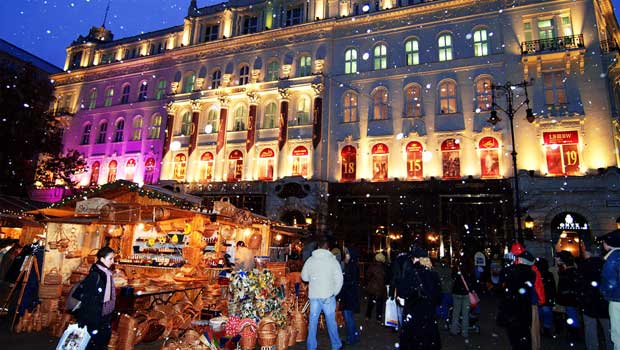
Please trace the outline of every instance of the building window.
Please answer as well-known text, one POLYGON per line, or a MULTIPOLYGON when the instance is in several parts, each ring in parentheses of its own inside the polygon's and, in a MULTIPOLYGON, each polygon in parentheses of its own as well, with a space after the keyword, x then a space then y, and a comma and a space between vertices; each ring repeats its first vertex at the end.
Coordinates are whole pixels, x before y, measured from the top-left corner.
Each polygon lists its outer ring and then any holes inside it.
POLYGON ((448 139, 443 141, 441 145, 442 158, 443 178, 446 179, 460 179, 460 142, 455 139, 448 139))
POLYGON ((100 171, 100 162, 96 161, 91 165, 91 167, 90 186, 97 186, 98 184, 99 175, 100 171))
POLYGON ((114 93, 114 88, 110 87, 106 89, 105 94, 105 100, 104 105, 105 107, 109 107, 112 105, 114 93))
POLYGON ((125 85, 122 90, 121 100, 121 104, 125 104, 129 103, 130 93, 131 88, 130 85, 125 85))
POLYGON ((405 148, 406 154, 406 158, 407 180, 423 180, 423 147, 421 143, 416 141, 412 141, 407 144, 405 148))
POLYGON ((438 39, 439 57, 439 61, 448 61, 453 59, 452 48, 452 35, 450 34, 442 34, 438 39))
POLYGON ((145 162, 144 179, 144 183, 147 184, 153 184, 154 182, 154 178, 155 160, 154 158, 150 158, 145 162))
POLYGON ((156 100, 162 100, 166 95, 167 81, 165 80, 160 80, 158 83, 156 95, 156 100))
POLYGON ((304 177, 308 176, 309 153, 307 148, 303 146, 297 146, 292 153, 292 163, 291 176, 300 176, 304 177))
POLYGON ((299 67, 298 76, 300 77, 307 76, 311 75, 312 70, 311 61, 311 57, 308 55, 304 55, 299 58, 299 67))
POLYGON ((485 179, 490 178, 500 178, 499 165, 499 143, 496 138, 492 137, 483 137, 479 143, 479 149, 481 169, 481 178, 485 179))
POLYGON ((79 144, 84 145, 85 145, 89 144, 92 125, 89 123, 85 125, 84 125, 82 134, 81 143, 79 144))
POLYGON ((492 90, 492 83, 490 78, 480 78, 476 80, 475 90, 476 94, 476 112, 487 111, 491 110, 493 101, 492 90))
POLYGON ((189 93, 193 91, 194 90, 195 78, 195 74, 192 72, 186 74, 183 83, 183 88, 182 92, 185 93, 189 93))
POLYGON ((204 29, 201 33, 200 42, 206 42, 213 41, 218 39, 219 31, 219 25, 207 25, 203 27, 204 29))
POLYGON ((405 104, 406 117, 420 117, 422 114, 421 109, 421 89, 419 85, 411 85, 406 88, 405 93, 405 104))
POLYGON ((474 41, 474 54, 479 57, 488 55, 488 38, 486 29, 480 29, 475 31, 473 35, 474 41))
POLYGON ((148 86, 148 82, 144 81, 140 84, 138 99, 138 101, 145 101, 147 100, 148 86))
POLYGON ((88 109, 91 110, 96 108, 97 98, 97 91, 96 89, 92 89, 89 96, 89 105, 88 109))
POLYGON ((341 155, 341 182, 350 182, 355 181, 356 177, 356 148, 350 145, 348 145, 342 148, 341 155))
POLYGON ((240 181, 242 180, 243 172, 243 154, 240 150, 235 150, 230 153, 228 162, 227 175, 227 181, 231 182, 240 181))
POLYGON ((349 49, 345 51, 345 74, 354 74, 358 72, 357 67, 357 50, 355 49, 349 49))
POLYGON ((289 121, 289 125, 306 125, 311 123, 310 116, 310 99, 306 96, 300 96, 297 100, 295 113, 289 121))
POLYGON ((373 102, 373 120, 384 120, 388 119, 388 102, 389 98, 388 94, 388 90, 384 88, 378 88, 372 96, 373 102))
POLYGON ((212 74, 211 85, 211 89, 218 89, 221 85, 221 71, 219 70, 215 70, 212 74))
POLYGON ((564 15, 562 16, 561 17, 561 31, 563 36, 569 37, 573 35, 571 20, 570 16, 568 15, 564 15))
POLYGON ((143 118, 140 116, 134 117, 133 124, 131 140, 134 141, 140 141, 141 139, 143 123, 143 118))
POLYGON ((267 81, 274 81, 279 80, 279 72, 280 66, 278 61, 272 61, 268 64, 267 69, 267 81))
POLYGON ((242 34, 248 34, 255 33, 257 32, 258 24, 258 18, 254 16, 245 16, 243 20, 242 31, 241 35, 242 34))
POLYGON ((555 36, 554 31, 555 33, 554 22, 552 18, 547 18, 549 19, 540 19, 537 21, 538 35, 538 39, 542 40, 546 40, 553 39, 555 36))
POLYGON ((275 152, 270 148, 265 148, 260 152, 259 157, 259 170, 258 179, 264 181, 271 181, 274 179, 275 157, 275 152))
POLYGON ((277 105, 275 102, 271 102, 266 106, 265 110, 263 126, 264 129, 278 128, 277 119, 277 105))
POLYGON ((408 40, 405 44, 405 51, 406 55, 407 65, 411 66, 412 65, 418 65, 419 63, 419 45, 418 40, 412 39, 413 40, 408 40))
POLYGON ((236 108, 233 118, 232 132, 233 131, 241 131, 246 130, 247 120, 248 114, 244 105, 242 105, 236 108))
POLYGON ((182 117, 180 134, 184 136, 189 136, 191 132, 192 122, 192 114, 190 111, 186 111, 183 115, 182 117))
POLYGON ((388 146, 382 143, 378 143, 373 146, 371 150, 372 164, 372 181, 388 181, 388 162, 389 150, 388 146))
POLYGON ((124 119, 119 119, 116 123, 115 127, 115 131, 114 142, 121 142, 123 141, 124 125, 124 119))
POLYGON ((115 53, 112 51, 107 51, 109 52, 105 52, 102 54, 101 63, 103 64, 107 64, 111 63, 115 61, 115 53))
POLYGON ((557 71, 553 72, 543 73, 543 78, 545 97, 545 105, 563 105, 567 103, 566 96, 566 81, 565 74, 561 71, 557 71))
POLYGON ((213 180, 214 158, 213 154, 210 152, 206 152, 201 155, 200 162, 200 181, 204 182, 208 182, 213 180))
POLYGON ((149 129, 149 139, 159 139, 160 137, 160 133, 162 122, 162 116, 158 114, 156 114, 152 117, 151 121, 151 125, 149 129))
POLYGON ((108 122, 106 121, 102 121, 99 125, 99 131, 97 140, 97 144, 102 144, 106 142, 107 130, 108 126, 108 122))
POLYGON ((117 171, 118 164, 116 160, 113 160, 109 162, 108 166, 108 170, 107 183, 111 183, 115 181, 116 181, 117 171))
POLYGON ((125 180, 129 181, 133 181, 135 176, 136 164, 136 160, 132 158, 127 161, 127 162, 125 166, 125 180))
POLYGON ((184 153, 180 153, 176 155, 174 159, 173 172, 174 179, 177 180, 183 181, 185 178, 187 163, 187 158, 184 153))
POLYGON ((457 112, 456 84, 452 81, 445 81, 439 84, 439 90, 440 114, 451 114, 457 112))
POLYGON ((81 66, 82 54, 83 54, 82 51, 77 51, 79 52, 76 52, 71 55, 71 59, 70 68, 78 68, 81 66))
POLYGON ((345 92, 343 99, 343 122, 347 123, 350 122, 358 122, 358 99, 357 95, 353 92, 345 92))
POLYGON ((285 26, 290 26, 300 24, 302 23, 303 13, 303 7, 299 6, 294 8, 288 9, 286 11, 285 22, 285 26))
POLYGON ((248 65, 244 65, 240 67, 239 74, 239 85, 245 85, 249 83, 250 74, 248 65))
POLYGON ((218 127, 219 119, 218 110, 214 109, 212 109, 208 111, 206 123, 204 130, 204 133, 208 134, 215 133, 218 131, 218 127))
POLYGON ((568 175, 580 175, 580 161, 578 148, 579 140, 579 136, 577 131, 562 131, 560 132, 543 132, 543 139, 547 165, 547 171, 549 175, 557 176, 568 175))
POLYGON ((387 46, 383 44, 381 44, 374 47, 374 53, 373 58, 374 66, 374 70, 378 70, 387 69, 387 46))

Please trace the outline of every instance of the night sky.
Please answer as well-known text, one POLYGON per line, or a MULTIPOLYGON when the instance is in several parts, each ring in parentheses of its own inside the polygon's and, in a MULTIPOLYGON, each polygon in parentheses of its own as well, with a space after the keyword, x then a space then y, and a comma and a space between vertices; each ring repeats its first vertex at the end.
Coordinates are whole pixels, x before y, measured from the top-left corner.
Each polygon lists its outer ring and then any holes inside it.
MULTIPOLYGON (((86 35, 91 26, 101 26, 108 0, 0 0, 0 38, 28 51, 62 68, 65 60, 65 48, 80 35, 86 35)), ((109 14, 105 26, 112 31, 116 39, 182 24, 191 0, 112 0, 109 14)), ((225 0, 198 0, 198 6, 221 3, 225 0)), ((617 17, 620 12, 620 1, 613 1, 617 17)))

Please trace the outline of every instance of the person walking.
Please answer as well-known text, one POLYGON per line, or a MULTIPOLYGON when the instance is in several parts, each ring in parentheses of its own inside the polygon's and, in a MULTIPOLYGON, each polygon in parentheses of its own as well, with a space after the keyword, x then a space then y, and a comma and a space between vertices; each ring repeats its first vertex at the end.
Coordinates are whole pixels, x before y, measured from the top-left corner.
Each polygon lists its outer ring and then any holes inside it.
POLYGON ((566 314, 567 335, 569 346, 574 346, 578 340, 581 326, 578 298, 578 287, 580 284, 580 277, 575 264, 575 260, 572 254, 568 251, 564 250, 559 252, 556 257, 559 273, 559 277, 557 293, 557 303, 565 308, 566 314))
POLYGON ((473 286, 473 279, 469 269, 458 267, 453 276, 453 280, 452 297, 454 306, 453 310, 450 330, 450 334, 454 336, 459 335, 459 329, 467 344, 469 341, 469 311, 470 307, 469 292, 473 286))
MULTIPOLYGON (((409 255, 408 252, 400 252, 391 260, 390 273, 390 280, 388 296, 393 299, 398 295, 397 291, 398 287, 402 280, 403 276, 403 269, 406 263, 409 259, 409 255)), ((399 324, 397 330, 402 327, 403 323, 402 321, 403 306, 397 302, 397 311, 399 324)))
POLYGON ((604 262, 600 256, 601 250, 600 246, 592 245, 584 249, 584 260, 579 264, 578 269, 581 279, 578 287, 579 291, 579 300, 584 319, 585 336, 586 350, 599 350, 599 345, 598 328, 601 327, 605 341, 606 350, 612 350, 613 346, 610 335, 609 304, 603 297, 600 292, 599 286, 604 262))
POLYGON ((449 314, 450 308, 453 304, 452 290, 453 288, 453 272, 448 260, 445 256, 440 261, 435 267, 435 271, 437 272, 440 279, 441 287, 441 302, 437 310, 437 315, 440 319, 445 325, 446 329, 450 328, 449 327, 449 314))
POLYGON ((534 274, 534 287, 531 292, 531 307, 532 313, 530 330, 531 328, 531 336, 532 346, 531 350, 540 350, 541 346, 540 331, 541 331, 538 306, 545 302, 544 283, 543 285, 542 277, 536 265, 534 256, 528 251, 525 251, 517 257, 517 263, 525 265, 530 267, 534 274))
POLYGON ((338 350, 343 346, 338 334, 338 329, 336 321, 336 298, 343 286, 343 274, 340 265, 329 249, 329 242, 325 239, 321 239, 317 245, 317 249, 313 251, 311 256, 305 262, 301 272, 301 279, 309 283, 309 288, 308 295, 310 303, 310 311, 308 327, 307 350, 317 350, 317 341, 316 337, 319 317, 323 311, 330 340, 332 350, 338 350))
POLYGON ((365 274, 365 281, 366 281, 368 297, 365 317, 368 321, 372 316, 373 309, 376 309, 376 320, 382 322, 383 315, 385 304, 385 300, 387 292, 386 289, 386 267, 385 263, 386 259, 382 253, 377 253, 374 257, 374 262, 369 265, 365 274))
POLYGON ((405 350, 435 350, 441 348, 440 336, 434 312, 440 301, 441 289, 439 278, 436 272, 420 263, 420 258, 428 257, 427 251, 415 245, 410 252, 410 258, 405 263, 397 292, 399 302, 404 303, 403 314, 403 324, 398 348, 405 350))
POLYGON ((539 304, 538 309, 539 313, 539 317, 542 323, 542 334, 545 336, 552 336, 553 332, 553 307, 555 303, 556 289, 556 283, 552 273, 549 270, 549 262, 544 258, 541 257, 536 259, 535 265, 540 273, 543 285, 545 299, 543 303, 539 304))
POLYGON ((73 294, 74 298, 80 301, 79 307, 76 311, 76 316, 77 322, 80 327, 86 326, 91 337, 86 350, 102 350, 107 349, 112 332, 111 325, 116 298, 114 282, 111 268, 114 263, 115 255, 115 251, 107 245, 99 250, 96 255, 97 259, 96 263, 91 266, 89 273, 75 290, 73 294))
POLYGON ((355 324, 354 313, 360 313, 360 280, 359 257, 357 251, 353 248, 344 248, 344 257, 343 261, 344 265, 343 287, 339 294, 340 306, 344 316, 346 332, 346 345, 352 345, 360 341, 359 332, 355 324))
POLYGON ((604 247, 608 252, 604 258, 605 262, 601 274, 601 279, 600 292, 605 299, 609 302, 609 306, 608 310, 610 318, 611 330, 611 339, 614 345, 614 350, 620 350, 620 230, 616 230, 609 233, 603 237, 604 247))

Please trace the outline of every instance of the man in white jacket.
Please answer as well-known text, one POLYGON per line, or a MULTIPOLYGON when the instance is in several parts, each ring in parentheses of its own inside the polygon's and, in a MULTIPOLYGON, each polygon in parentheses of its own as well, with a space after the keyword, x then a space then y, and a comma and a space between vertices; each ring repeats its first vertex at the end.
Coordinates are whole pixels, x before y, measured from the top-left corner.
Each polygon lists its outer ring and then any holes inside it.
POLYGON ((301 276, 302 280, 309 282, 309 290, 310 310, 307 343, 307 350, 317 350, 317 344, 316 336, 319 317, 322 311, 325 316, 326 325, 330 339, 332 350, 338 350, 342 348, 342 343, 339 337, 336 319, 336 297, 342 288, 343 282, 343 275, 340 265, 329 249, 329 242, 324 239, 318 242, 318 248, 313 251, 312 255, 305 263, 302 269, 301 276))

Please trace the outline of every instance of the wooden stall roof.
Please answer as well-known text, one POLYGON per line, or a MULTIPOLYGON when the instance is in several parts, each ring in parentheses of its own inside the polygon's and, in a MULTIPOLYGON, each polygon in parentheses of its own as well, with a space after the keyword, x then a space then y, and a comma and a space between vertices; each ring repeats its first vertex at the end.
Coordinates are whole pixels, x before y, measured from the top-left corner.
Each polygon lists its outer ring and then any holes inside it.
POLYGON ((305 229, 300 227, 281 225, 271 225, 271 228, 272 232, 277 233, 284 235, 290 236, 296 238, 302 238, 307 237, 310 235, 309 231, 305 229))

